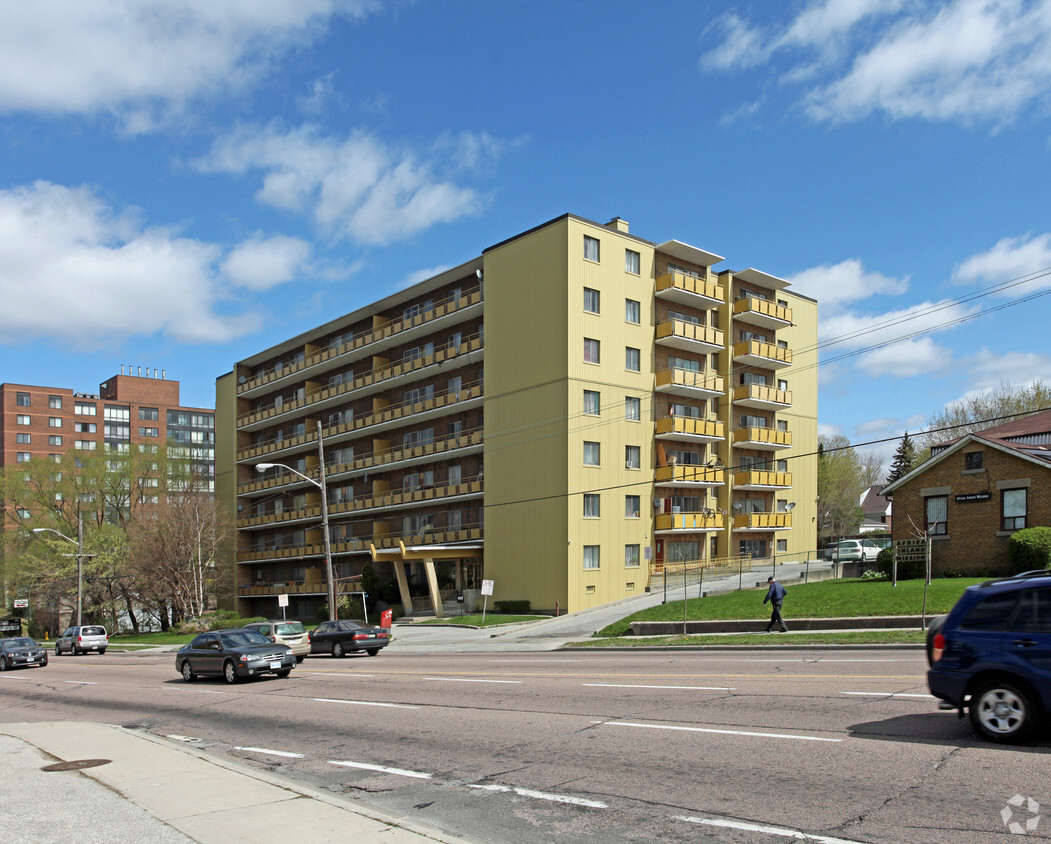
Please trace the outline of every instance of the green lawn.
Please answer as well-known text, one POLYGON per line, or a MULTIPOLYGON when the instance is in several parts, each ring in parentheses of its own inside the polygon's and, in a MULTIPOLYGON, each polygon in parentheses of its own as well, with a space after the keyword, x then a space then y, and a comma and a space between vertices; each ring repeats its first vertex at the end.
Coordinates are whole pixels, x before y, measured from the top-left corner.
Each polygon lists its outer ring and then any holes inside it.
MULTIPOLYGON (((804 584, 786 583, 787 592, 782 612, 790 627, 792 618, 822 618, 901 615, 920 615, 923 610, 924 580, 899 581, 897 587, 884 580, 840 579, 804 584)), ((687 620, 765 620, 769 618, 769 605, 762 605, 765 589, 739 591, 687 600, 686 614, 687 620)), ((941 578, 933 580, 927 591, 927 615, 940 615, 950 610, 966 587, 984 579, 941 578)), ((630 621, 683 621, 683 601, 677 601, 643 610, 610 625, 597 633, 598 637, 630 636, 630 621)), ((718 637, 721 642, 727 637, 718 637)))
POLYGON ((878 645, 923 644, 925 640, 925 631, 915 630, 863 630, 830 632, 812 631, 790 632, 786 634, 751 634, 655 636, 593 639, 585 642, 571 643, 567 646, 572 648, 619 647, 717 646, 748 645, 776 646, 847 645, 859 644, 878 645))

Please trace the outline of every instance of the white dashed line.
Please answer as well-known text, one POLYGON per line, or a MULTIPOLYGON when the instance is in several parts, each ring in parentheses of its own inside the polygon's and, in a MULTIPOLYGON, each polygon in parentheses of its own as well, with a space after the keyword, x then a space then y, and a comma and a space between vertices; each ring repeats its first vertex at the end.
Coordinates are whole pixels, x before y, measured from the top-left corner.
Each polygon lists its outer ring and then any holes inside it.
POLYGON ((691 817, 687 816, 676 816, 674 819, 691 823, 773 835, 820 844, 862 844, 856 841, 820 835, 809 834, 796 830, 729 820, 691 817))
POLYGON ((598 801, 564 795, 553 794, 522 788, 497 785, 469 785, 468 788, 500 793, 513 793, 520 796, 549 801, 592 808, 608 808, 607 804, 598 801))
POLYGON ((252 747, 233 747, 234 750, 257 753, 288 758, 295 758, 299 759, 304 758, 303 754, 275 750, 271 749, 252 747))
POLYGON ((176 686, 170 688, 171 691, 200 694, 209 694, 222 695, 227 694, 227 692, 215 690, 211 690, 190 688, 185 688, 176 686))
POLYGON ((395 775, 420 779, 429 779, 433 776, 428 773, 412 771, 375 765, 371 764, 346 761, 337 761, 329 760, 329 764, 365 770, 370 770, 395 775))
POLYGON ((843 739, 758 732, 668 725, 658 725, 629 722, 609 721, 592 721, 592 723, 608 726, 618 726, 677 731, 693 732, 767 738, 773 738, 806 741, 840 743, 843 739))
POLYGON ((74 684, 89 685, 97 685, 97 682, 88 681, 70 680, 65 680, 64 683, 74 684))
POLYGON ((839 694, 855 696, 865 696, 889 698, 918 698, 932 700, 936 698, 932 695, 928 694, 908 693, 872 692, 854 692, 844 691, 839 694))
POLYGON ((383 707, 410 709, 419 709, 419 706, 378 702, 346 700, 342 699, 325 699, 315 698, 314 702, 328 702, 333 703, 383 707))
POLYGON ((422 680, 431 681, 457 682, 470 683, 483 683, 506 684, 520 684, 524 681, 501 680, 479 679, 455 678, 429 677, 423 677, 422 680))
POLYGON ((311 676, 331 676, 349 678, 366 678, 370 679, 374 677, 374 675, 369 675, 333 672, 311 672, 311 676))
POLYGON ((676 690, 692 690, 715 691, 731 691, 735 689, 724 687, 704 687, 682 686, 650 685, 620 684, 581 683, 580 686, 595 687, 619 688, 659 689, 676 690))

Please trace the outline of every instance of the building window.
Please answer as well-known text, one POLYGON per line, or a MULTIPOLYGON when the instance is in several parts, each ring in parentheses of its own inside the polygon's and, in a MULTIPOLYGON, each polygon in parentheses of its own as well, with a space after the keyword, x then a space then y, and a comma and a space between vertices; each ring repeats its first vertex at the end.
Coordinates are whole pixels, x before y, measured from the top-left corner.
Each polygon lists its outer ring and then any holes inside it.
POLYGON ((777 420, 777 430, 783 432, 788 432, 788 424, 787 420, 777 420))
POLYGON ((584 569, 600 569, 600 546, 596 545, 585 545, 583 548, 583 565, 584 569))
POLYGON ((600 466, 600 442, 585 441, 583 445, 583 461, 585 466, 600 466))
POLYGON ((625 418, 630 421, 640 421, 641 401, 638 397, 625 397, 625 418))
POLYGON ((587 415, 600 415, 600 395, 599 391, 583 390, 583 413, 587 415))
POLYGON ((49 395, 49 409, 62 409, 62 396, 56 395, 49 395))
POLYGON ((600 260, 600 243, 598 239, 584 235, 584 259, 597 262, 600 260))
POLYGON ((640 253, 626 248, 625 253, 625 271, 636 275, 640 274, 640 253))
POLYGON ((56 428, 61 428, 63 424, 63 419, 60 417, 49 417, 49 427, 56 428))
POLYGON ((82 450, 96 450, 97 446, 97 442, 93 441, 75 440, 74 444, 74 448, 82 450))
POLYGON ((26 452, 17 452, 17 462, 22 463, 29 462, 31 458, 30 453, 26 452))
POLYGON ((625 518, 640 518, 640 495, 625 495, 625 518))
POLYGON ((625 466, 629 469, 639 469, 641 466, 641 448, 638 446, 629 445, 625 447, 625 466))
POLYGON ((138 407, 138 413, 139 419, 145 421, 159 421, 159 413, 158 408, 152 407, 138 407))
POLYGON ((779 391, 787 392, 789 388, 787 379, 778 379, 777 383, 777 387, 779 391))
POLYGON ((640 350, 636 348, 626 347, 625 352, 625 366, 627 370, 636 372, 640 371, 640 350))
POLYGON ((926 522, 926 531, 932 535, 947 535, 947 496, 934 496, 925 498, 926 522))
POLYGON ((23 414, 16 414, 16 421, 18 425, 27 425, 27 426, 31 424, 31 416, 23 414))
POLYGON ((739 555, 743 557, 759 558, 767 556, 767 540, 741 540, 739 543, 739 555))
POLYGON ((49 435, 49 445, 58 446, 62 445, 62 435, 49 435))
POLYGON ((1026 527, 1027 507, 1027 488, 1002 490, 1002 531, 1013 531, 1022 529, 1026 527))
POLYGON ((585 518, 600 518, 600 494, 585 493, 583 497, 583 514, 585 518))
POLYGON ((625 566, 634 568, 640 566, 640 548, 639 544, 625 544, 625 566))
POLYGON ((787 539, 776 539, 776 549, 778 553, 783 553, 787 552, 787 539))
POLYGON ((159 429, 151 427, 141 427, 140 425, 139 429, 139 437, 159 437, 159 429))
POLYGON ((600 295, 598 290, 584 287, 583 308, 585 312, 597 314, 600 313, 600 295))
POLYGON ((31 406, 30 394, 23 392, 16 392, 16 406, 23 407, 27 407, 31 406))
POLYGON ((74 422, 74 429, 76 433, 96 433, 97 429, 97 423, 90 423, 74 422))
POLYGON ((641 320, 641 306, 639 301, 629 299, 625 299, 625 321, 632 324, 640 324, 641 320))
POLYGON ((597 364, 600 362, 600 341, 595 339, 584 338, 584 361, 587 362, 597 364))
POLYGON ((16 444, 31 444, 31 435, 28 433, 16 433, 16 444))
POLYGON ((94 403, 84 402, 79 402, 75 402, 75 413, 79 415, 86 415, 93 416, 97 415, 97 407, 94 403))
POLYGON ((983 468, 983 452, 979 451, 974 452, 969 452, 964 454, 965 460, 965 470, 977 470, 983 468))
POLYGON ((787 473, 788 469, 788 463, 787 459, 778 459, 776 462, 776 472, 787 473))

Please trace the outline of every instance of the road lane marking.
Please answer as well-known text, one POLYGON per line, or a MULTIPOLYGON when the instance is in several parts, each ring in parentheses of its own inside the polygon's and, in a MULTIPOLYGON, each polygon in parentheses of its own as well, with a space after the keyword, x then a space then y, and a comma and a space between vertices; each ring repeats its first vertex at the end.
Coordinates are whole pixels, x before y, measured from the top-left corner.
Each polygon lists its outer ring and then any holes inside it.
POLYGON ((592 808, 608 808, 607 804, 598 801, 564 795, 552 794, 524 788, 495 785, 479 785, 467 784, 468 788, 498 793, 513 793, 520 796, 592 808))
POLYGON ((30 679, 27 677, 14 677, 5 675, 4 678, 6 680, 14 680, 27 681, 30 679))
POLYGON ((99 683, 91 681, 69 680, 65 680, 64 683, 75 684, 92 685, 96 685, 99 683))
POLYGON ((271 749, 252 747, 242 747, 238 746, 233 748, 235 750, 258 753, 275 756, 300 759, 305 757, 303 754, 275 750, 271 749))
POLYGON ((754 737, 787 739, 805 741, 840 743, 842 739, 833 738, 759 732, 682 726, 645 724, 632 722, 608 721, 592 721, 591 723, 607 726, 620 726, 677 731, 708 733, 754 737))
POLYGON ((723 687, 705 687, 683 686, 647 685, 623 684, 585 683, 581 683, 580 686, 593 687, 622 688, 657 689, 685 690, 724 691, 733 691, 733 688, 723 687))
POLYGON ((196 688, 189 688, 176 686, 172 686, 167 690, 188 693, 224 695, 228 693, 224 691, 202 689, 196 688))
POLYGON ((373 678, 375 675, 369 675, 334 672, 310 672, 314 676, 332 676, 348 678, 373 678))
POLYGON ((370 770, 395 775, 420 779, 429 779, 433 776, 429 773, 419 772, 364 763, 360 763, 348 761, 339 761, 329 760, 329 764, 365 770, 370 770))
POLYGON ((687 816, 675 816, 674 819, 697 824, 727 828, 744 831, 757 832, 769 835, 773 835, 822 844, 861 844, 861 842, 833 837, 806 833, 796 830, 744 822, 719 819, 700 818, 687 816))
POLYGON ((341 699, 330 699, 314 698, 314 702, 326 702, 370 706, 411 709, 419 709, 419 706, 379 702, 363 701, 357 701, 341 699))
POLYGON ((910 693, 871 692, 861 692, 843 691, 839 694, 857 696, 868 696, 898 698, 919 698, 931 700, 936 699, 933 695, 928 694, 910 693))
POLYGON ((455 678, 431 677, 422 677, 421 680, 432 681, 459 682, 470 683, 485 683, 508 684, 522 684, 524 681, 516 680, 499 680, 477 679, 455 678))

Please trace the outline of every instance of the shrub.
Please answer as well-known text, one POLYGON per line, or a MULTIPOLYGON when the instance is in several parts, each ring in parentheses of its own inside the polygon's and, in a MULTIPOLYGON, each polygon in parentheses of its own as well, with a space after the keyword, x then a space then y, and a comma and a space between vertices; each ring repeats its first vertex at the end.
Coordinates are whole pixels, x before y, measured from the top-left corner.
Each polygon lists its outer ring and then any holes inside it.
POLYGON ((1018 573, 1026 571, 1046 569, 1051 568, 1051 527, 1034 527, 1020 530, 1013 533, 1010 537, 1008 543, 1008 563, 1011 573, 1018 573))
POLYGON ((862 579, 867 580, 882 580, 887 579, 888 576, 877 570, 868 569, 862 573, 862 579))
MULTIPOLYGON (((899 580, 919 579, 925 577, 925 563, 921 560, 906 563, 898 561, 897 576, 899 580)), ((893 554, 893 548, 885 548, 880 551, 876 561, 876 568, 882 574, 888 577, 892 576, 893 554)))
POLYGON ((512 615, 516 615, 529 614, 531 607, 531 602, 528 600, 501 600, 494 602, 494 606, 497 613, 512 615))

